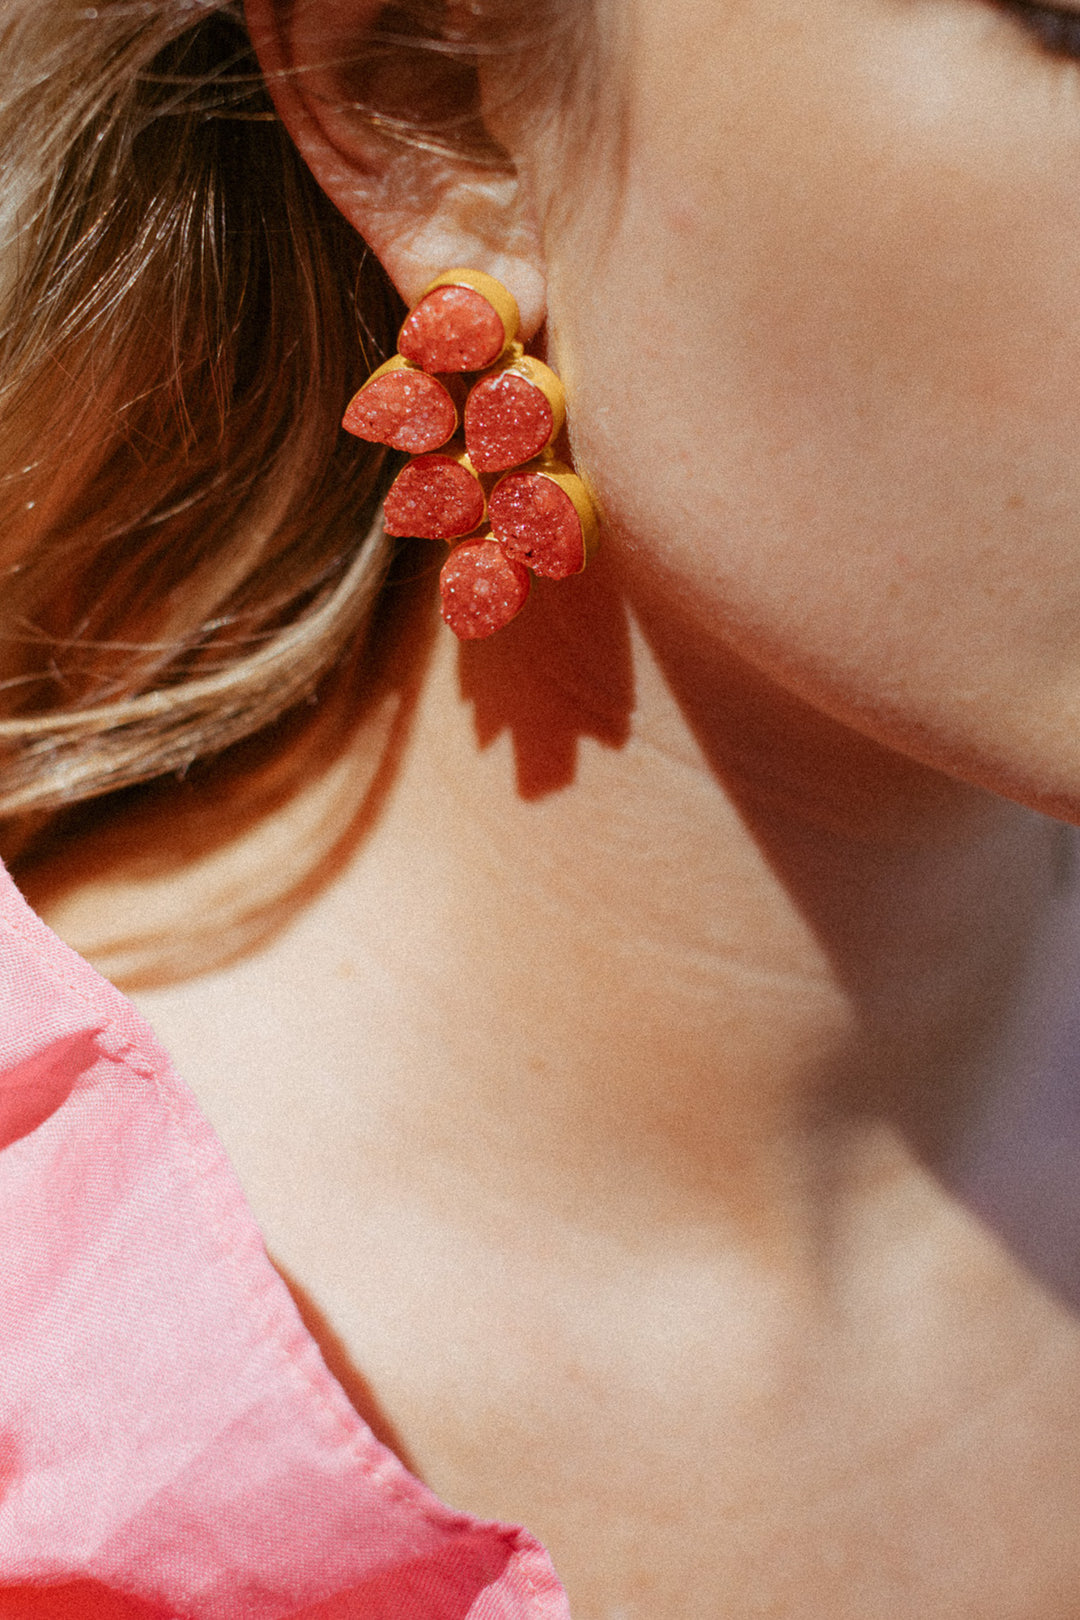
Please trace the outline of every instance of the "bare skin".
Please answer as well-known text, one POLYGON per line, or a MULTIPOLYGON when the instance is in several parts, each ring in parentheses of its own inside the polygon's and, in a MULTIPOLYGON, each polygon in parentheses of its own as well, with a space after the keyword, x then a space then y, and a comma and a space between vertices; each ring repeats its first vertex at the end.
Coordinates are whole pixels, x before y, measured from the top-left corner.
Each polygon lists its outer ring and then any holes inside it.
MULTIPOLYGON (((580 581, 544 590, 499 640, 463 651, 441 639, 418 677, 417 711, 382 816, 347 869, 270 948, 224 973, 138 997, 220 1131, 277 1261, 318 1306, 420 1474, 456 1506, 525 1523, 550 1546, 577 1620, 946 1620, 1065 1620, 1080 1611, 1080 1204, 1067 1169, 1080 1145, 1069 1037, 1076 910, 1067 833, 1038 809, 1079 816, 1080 317, 1078 313, 1080 102, 1071 74, 982 4, 838 0, 827 8, 642 1, 626 7, 630 175, 618 198, 552 218, 543 140, 515 149, 521 192, 478 201, 468 242, 451 207, 437 217, 445 259, 514 274, 482 257, 499 209, 515 209, 524 305, 544 286, 550 350, 570 386, 578 453, 608 515, 603 554, 580 581)), ((340 129, 327 167, 325 103, 299 110, 282 90, 282 110, 318 176, 414 295, 424 253, 382 206, 340 129)), ((118 898, 103 879, 49 917, 77 943, 118 898)), ((365 26, 364 7, 335 6, 333 28, 365 26)), ((257 36, 275 17, 269 0, 250 9, 257 36)))
MULTIPOLYGON (((546 1541, 582 1620, 614 1616, 1070 1616, 1080 1595, 1071 1509, 1080 1463, 1080 1341, 1072 1299, 963 1159, 1012 1153, 1017 1134, 1005 1100, 1026 1078, 986 1051, 1031 1003, 1021 979, 1053 957, 1037 936, 1063 904, 1058 828, 1032 814, 893 762, 909 791, 874 803, 878 751, 805 714, 816 760, 836 755, 818 801, 785 790, 787 762, 755 748, 754 700, 745 692, 726 738, 743 769, 720 781, 642 642, 635 637, 637 706, 623 747, 583 738, 571 787, 523 800, 507 734, 481 750, 452 645, 438 644, 406 755, 383 818, 346 873, 267 951, 222 974, 137 997, 196 1090, 233 1159, 275 1259, 321 1311, 413 1467, 455 1506, 524 1522, 546 1541)), ((557 708, 582 700, 577 611, 551 593, 551 618, 477 656, 476 667, 557 708)), ((1021 1172, 1043 1228, 1080 1220, 1071 1186, 1060 1196, 1035 1149, 1021 1172)), ((1020 1110, 1056 1120, 1054 1086, 1020 1110)), ((1044 1029, 1018 1030, 1021 1055, 1044 1029)))

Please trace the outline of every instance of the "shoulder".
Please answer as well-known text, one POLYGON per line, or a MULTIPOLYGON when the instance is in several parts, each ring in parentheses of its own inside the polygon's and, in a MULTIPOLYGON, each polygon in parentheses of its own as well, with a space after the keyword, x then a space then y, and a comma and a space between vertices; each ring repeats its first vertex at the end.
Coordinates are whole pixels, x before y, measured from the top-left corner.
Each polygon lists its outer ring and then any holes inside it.
POLYGON ((221 1146, 137 1011, 34 916, 0 868, 0 1438, 0 1616, 83 1615, 103 1620, 172 1614, 345 1620, 407 1614, 419 1620, 451 1620, 487 1599, 506 1620, 565 1620, 565 1600, 544 1551, 522 1530, 473 1520, 444 1506, 374 1438, 329 1372, 273 1267, 221 1146))

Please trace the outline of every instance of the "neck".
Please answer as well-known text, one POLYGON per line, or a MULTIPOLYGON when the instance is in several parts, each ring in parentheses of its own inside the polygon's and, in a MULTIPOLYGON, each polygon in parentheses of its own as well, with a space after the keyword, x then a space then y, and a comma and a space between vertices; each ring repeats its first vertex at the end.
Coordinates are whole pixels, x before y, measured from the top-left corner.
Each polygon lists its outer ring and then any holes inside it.
POLYGON ((932 1162, 949 1154, 1028 969, 1032 945, 1058 883, 1059 828, 1028 811, 941 777, 827 719, 737 661, 715 652, 693 664, 681 648, 620 610, 599 566, 567 590, 551 589, 506 636, 467 647, 436 637, 399 773, 376 830, 333 897, 334 928, 391 978, 395 1020, 389 1069, 405 1074, 410 1106, 436 1110, 476 1179, 512 1166, 517 1186, 598 1220, 625 1222, 629 1203, 660 1223, 721 1217, 760 1232, 763 1214, 800 1203, 823 1137, 891 1130, 932 1162))

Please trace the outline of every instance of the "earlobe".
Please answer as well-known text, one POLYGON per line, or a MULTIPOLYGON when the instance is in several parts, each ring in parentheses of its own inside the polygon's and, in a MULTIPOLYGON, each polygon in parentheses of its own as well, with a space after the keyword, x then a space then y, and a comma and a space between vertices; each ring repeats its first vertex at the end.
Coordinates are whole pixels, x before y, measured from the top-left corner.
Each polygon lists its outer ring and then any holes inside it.
POLYGON ((250 34, 278 114, 321 187, 377 254, 406 303, 412 305, 435 275, 451 265, 469 265, 497 278, 513 292, 521 311, 522 335, 527 341, 544 322, 545 290, 539 228, 529 198, 509 160, 499 166, 479 159, 474 142, 458 151, 445 139, 423 140, 425 117, 436 100, 443 128, 479 123, 479 99, 464 70, 451 77, 437 53, 424 53, 413 43, 402 47, 396 63, 389 43, 368 50, 383 5, 377 0, 246 0, 245 11, 250 34), (437 72, 426 83, 423 68, 429 61, 437 72), (415 123, 415 138, 405 131, 407 123, 415 123), (378 65, 374 72, 363 69, 370 60, 378 65))

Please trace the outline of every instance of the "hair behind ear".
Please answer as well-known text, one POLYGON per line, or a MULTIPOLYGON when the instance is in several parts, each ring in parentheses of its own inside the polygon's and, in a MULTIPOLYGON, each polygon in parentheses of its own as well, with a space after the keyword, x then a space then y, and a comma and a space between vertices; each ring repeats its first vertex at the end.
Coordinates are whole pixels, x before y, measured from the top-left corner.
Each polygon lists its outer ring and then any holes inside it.
POLYGON ((315 184, 274 114, 236 7, 165 0, 151 16, 118 0, 85 12, 36 0, 12 0, 3 29, 4 112, 0 118, 0 220, 6 222, 7 291, 0 334, 0 565, 6 569, 0 608, 0 817, 47 811, 179 769, 263 728, 312 691, 360 631, 375 599, 388 552, 376 519, 384 453, 339 434, 342 407, 369 367, 392 351, 402 310, 379 265, 315 184))
MULTIPOLYGON (((60 808, 180 770, 268 727, 312 692, 361 636, 382 581, 388 551, 377 521, 385 454, 339 432, 341 410, 368 370, 392 352, 403 309, 374 254, 319 187, 275 112, 237 0, 157 0, 149 8, 118 0, 7 0, 0 29, 0 566, 0 837, 6 851, 60 808)), ((497 188, 505 184, 507 157, 479 119, 477 65, 491 49, 519 88, 517 64, 557 50, 561 30, 520 0, 473 5, 456 35, 454 1, 408 0, 383 9, 351 60, 358 96, 348 115, 396 149, 466 165, 497 188)), ((570 16, 569 0, 551 0, 553 15, 570 16)))

